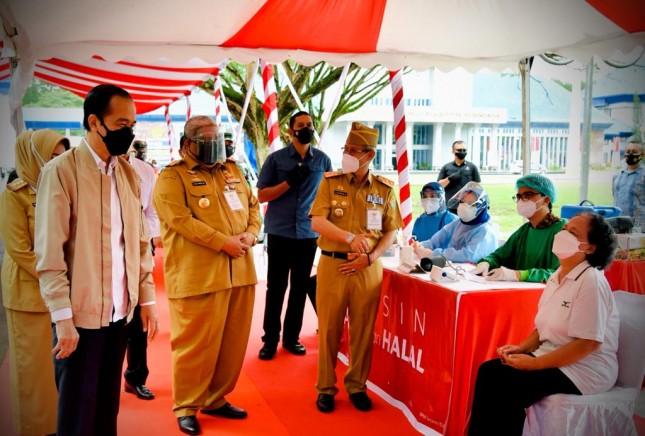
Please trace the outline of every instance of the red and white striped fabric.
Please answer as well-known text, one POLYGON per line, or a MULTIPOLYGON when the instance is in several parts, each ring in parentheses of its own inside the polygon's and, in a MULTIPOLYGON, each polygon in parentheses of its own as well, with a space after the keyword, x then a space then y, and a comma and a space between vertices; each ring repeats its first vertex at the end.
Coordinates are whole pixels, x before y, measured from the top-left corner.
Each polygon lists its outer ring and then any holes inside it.
POLYGON ((215 120, 218 127, 221 127, 221 121, 222 117, 221 112, 221 91, 219 79, 219 74, 214 77, 213 86, 214 91, 215 107, 215 120))
POLYGON ((397 168, 399 185, 399 196, 401 213, 403 220, 403 233, 405 244, 408 244, 412 229, 412 210, 410 194, 409 173, 409 166, 406 139, 405 106, 403 95, 402 70, 390 71, 390 76, 393 98, 394 120, 397 168))
POLYGON ((164 113, 166 124, 167 130, 167 134, 169 147, 170 161, 174 161, 173 152, 173 135, 172 128, 171 119, 169 111, 169 105, 167 105, 166 104, 164 113))
POLYGON ((105 61, 97 56, 85 62, 81 63, 70 62, 62 59, 51 59, 44 61, 37 61, 34 73, 35 77, 46 82, 54 84, 70 91, 81 97, 85 97, 88 91, 99 84, 110 83, 117 85, 127 90, 132 96, 136 104, 137 114, 146 113, 173 102, 185 95, 189 95, 192 89, 210 77, 218 74, 221 64, 213 65, 202 64, 198 66, 172 66, 160 63, 147 65, 124 61, 114 63, 105 61))
POLYGON ((5 56, 4 50, 4 44, 2 40, 0 40, 0 81, 9 78, 11 75, 10 62, 8 58, 2 56, 5 56))
POLYGON ((261 60, 261 67, 264 92, 264 98, 263 109, 265 113, 267 124, 269 147, 269 153, 271 153, 282 147, 280 136, 277 105, 277 96, 274 79, 273 66, 261 60))
POLYGON ((189 95, 187 95, 185 96, 187 108, 186 111, 186 118, 187 120, 191 118, 192 114, 192 110, 190 100, 189 95))

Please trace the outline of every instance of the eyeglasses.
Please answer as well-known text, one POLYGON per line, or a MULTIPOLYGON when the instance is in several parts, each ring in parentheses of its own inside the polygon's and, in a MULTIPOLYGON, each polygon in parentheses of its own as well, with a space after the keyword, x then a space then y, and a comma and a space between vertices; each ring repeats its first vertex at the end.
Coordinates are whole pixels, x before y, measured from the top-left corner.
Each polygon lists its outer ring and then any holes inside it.
POLYGON ((541 193, 528 191, 521 194, 518 193, 517 195, 511 197, 513 201, 517 203, 518 201, 519 203, 520 199, 525 202, 530 200, 530 199, 536 195, 542 195, 540 194, 541 193))
POLYGON ((356 155, 366 153, 371 150, 365 149, 353 149, 346 147, 344 147, 340 149, 344 152, 343 153, 351 155, 356 155))
POLYGON ((461 153, 467 152, 467 149, 463 149, 463 148, 461 149, 456 149, 453 151, 458 152, 463 152, 461 153))
POLYGON ((206 144, 213 144, 217 143, 217 139, 215 138, 205 138, 198 137, 194 138, 189 138, 190 141, 196 144, 201 147, 202 146, 206 144))
POLYGON ((626 155, 639 156, 643 153, 641 153, 637 151, 626 151, 625 154, 626 155))

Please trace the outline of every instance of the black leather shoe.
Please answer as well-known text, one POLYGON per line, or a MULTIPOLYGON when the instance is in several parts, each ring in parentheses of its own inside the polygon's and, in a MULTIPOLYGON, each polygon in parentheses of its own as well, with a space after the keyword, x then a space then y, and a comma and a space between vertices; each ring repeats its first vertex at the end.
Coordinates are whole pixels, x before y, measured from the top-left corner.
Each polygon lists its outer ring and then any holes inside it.
POLYGON ((282 347, 291 353, 297 355, 305 355, 306 353, 306 349, 301 343, 297 342, 290 344, 284 343, 283 342, 282 347))
POLYGON ((196 416, 193 415, 189 416, 185 416, 177 418, 180 431, 187 434, 192 435, 197 435, 201 433, 201 429, 196 416))
POLYGON ((350 394, 349 397, 355 408, 361 411, 367 411, 371 410, 372 406, 372 401, 365 392, 355 392, 357 393, 350 394))
POLYGON ((241 408, 234 406, 227 402, 225 405, 219 408, 211 410, 206 410, 202 409, 201 412, 208 415, 221 416, 230 419, 245 419, 248 415, 247 411, 241 408))
POLYGON ((140 399, 147 400, 151 400, 155 398, 154 393, 148 389, 145 385, 139 385, 135 386, 126 381, 125 380, 124 387, 125 392, 129 393, 134 394, 140 399))
POLYGON ((319 411, 326 413, 332 412, 334 410, 335 400, 333 395, 329 394, 319 394, 316 401, 316 405, 319 411))
POLYGON ((272 360, 275 355, 277 350, 277 346, 269 345, 265 343, 259 352, 259 359, 264 360, 272 360))

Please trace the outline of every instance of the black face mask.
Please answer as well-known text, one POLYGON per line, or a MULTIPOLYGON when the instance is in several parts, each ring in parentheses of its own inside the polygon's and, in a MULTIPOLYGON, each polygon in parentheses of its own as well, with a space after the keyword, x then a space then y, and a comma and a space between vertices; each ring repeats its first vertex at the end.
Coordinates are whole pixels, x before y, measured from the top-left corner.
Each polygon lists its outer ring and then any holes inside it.
POLYGON ((305 145, 306 144, 310 144, 314 136, 314 131, 308 128, 304 128, 299 130, 294 130, 294 135, 298 140, 301 144, 305 145))
POLYGON ((638 155, 626 155, 625 159, 627 164, 630 165, 634 165, 640 161, 642 157, 642 154, 638 155))
POLYGON ((196 139, 191 141, 197 145, 198 153, 194 157, 200 162, 206 165, 213 165, 219 162, 224 162, 226 159, 225 153, 226 153, 223 139, 218 138, 216 139, 196 139))
POLYGON ((456 155, 455 156, 461 160, 464 160, 467 154, 467 152, 458 152, 454 154, 456 155))
POLYGON ((226 156, 227 158, 231 157, 234 153, 235 151, 235 147, 232 145, 228 145, 228 144, 225 146, 226 150, 226 156))
POLYGON ((125 154, 128 150, 135 136, 131 127, 126 126, 115 130, 111 130, 106 127, 102 120, 99 119, 100 123, 105 129, 107 133, 103 136, 97 132, 106 146, 108 153, 112 156, 117 156, 125 154))

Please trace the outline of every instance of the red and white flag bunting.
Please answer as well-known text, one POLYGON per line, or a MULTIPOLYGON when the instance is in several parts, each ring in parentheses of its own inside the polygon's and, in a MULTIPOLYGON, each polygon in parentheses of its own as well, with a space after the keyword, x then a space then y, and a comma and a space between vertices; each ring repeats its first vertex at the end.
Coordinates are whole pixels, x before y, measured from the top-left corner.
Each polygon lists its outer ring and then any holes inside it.
POLYGON ((403 95, 402 70, 390 71, 390 76, 393 98, 394 120, 397 168, 399 184, 399 193, 401 213, 403 220, 403 228, 404 244, 408 244, 411 236, 412 224, 412 210, 410 194, 409 173, 409 166, 406 139, 405 107, 403 95))
POLYGON ((166 122, 167 132, 168 141, 169 147, 170 161, 174 161, 173 152, 173 138, 171 120, 169 110, 169 105, 166 105, 164 113, 166 122))
POLYGON ((262 60, 260 65, 261 65, 264 93, 264 99, 263 108, 267 120, 267 124, 269 147, 269 154, 282 147, 280 140, 280 136, 277 105, 277 96, 274 79, 273 66, 262 60))

